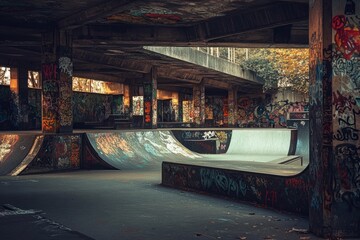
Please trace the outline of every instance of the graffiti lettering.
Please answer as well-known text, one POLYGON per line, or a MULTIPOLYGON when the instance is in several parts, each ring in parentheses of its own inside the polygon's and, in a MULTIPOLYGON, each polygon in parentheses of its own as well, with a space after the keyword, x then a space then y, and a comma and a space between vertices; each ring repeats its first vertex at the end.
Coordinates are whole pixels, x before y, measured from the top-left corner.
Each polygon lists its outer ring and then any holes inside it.
POLYGON ((54 63, 50 63, 46 64, 43 64, 42 67, 42 71, 43 81, 50 80, 55 80, 57 76, 57 65, 54 63))

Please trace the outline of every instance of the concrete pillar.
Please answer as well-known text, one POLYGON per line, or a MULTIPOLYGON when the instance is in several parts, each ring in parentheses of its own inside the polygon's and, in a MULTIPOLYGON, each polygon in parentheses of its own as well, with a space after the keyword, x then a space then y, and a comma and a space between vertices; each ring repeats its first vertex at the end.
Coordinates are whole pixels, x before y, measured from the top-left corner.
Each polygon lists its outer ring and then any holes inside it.
POLYGON ((231 127, 235 127, 237 124, 237 112, 238 107, 237 100, 237 88, 233 88, 228 90, 228 126, 231 127))
POLYGON ((360 55, 360 21, 360 3, 352 0, 312 0, 310 4, 309 36, 310 54, 310 89, 309 93, 310 113, 310 181, 313 185, 311 189, 309 216, 310 230, 317 235, 331 239, 347 237, 360 237, 360 159, 359 150, 360 146, 359 135, 360 113, 359 102, 360 96, 359 92, 360 86, 359 69, 360 55))
POLYGON ((205 86, 201 83, 193 86, 193 96, 194 116, 194 120, 195 126, 199 127, 205 125, 205 86))
POLYGON ((26 130, 28 126, 28 108, 29 110, 28 101, 28 69, 21 67, 17 68, 10 68, 10 80, 11 102, 12 111, 11 118, 11 123, 15 129, 19 129, 26 130))
POLYGON ((42 129, 44 133, 71 133, 73 129, 72 95, 72 76, 73 72, 72 51, 72 42, 70 33, 66 32, 54 31, 54 32, 43 35, 42 70, 42 79, 43 83, 42 94, 42 129))
POLYGON ((184 95, 183 93, 179 93, 179 116, 178 120, 179 122, 183 122, 183 105, 184 95))
POLYGON ((144 88, 144 128, 157 128, 157 70, 154 66, 149 73, 145 75, 145 80, 143 84, 144 88))

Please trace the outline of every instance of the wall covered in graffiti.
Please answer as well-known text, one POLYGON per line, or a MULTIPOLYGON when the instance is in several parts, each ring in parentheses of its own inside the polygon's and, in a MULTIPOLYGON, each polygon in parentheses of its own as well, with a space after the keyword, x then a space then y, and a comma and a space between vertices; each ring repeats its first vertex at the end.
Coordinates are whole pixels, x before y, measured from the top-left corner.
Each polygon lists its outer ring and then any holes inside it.
POLYGON ((284 177, 261 174, 248 173, 239 171, 219 169, 198 166, 164 162, 162 170, 162 185, 183 189, 188 189, 230 197, 238 200, 251 202, 267 208, 273 208, 307 215, 309 206, 308 198, 310 186, 306 176, 306 172, 295 177, 284 177))
POLYGON ((338 238, 360 236, 360 184, 359 125, 360 115, 359 100, 360 94, 360 79, 359 75, 360 51, 360 5, 357 1, 349 0, 340 0, 325 1, 316 0, 310 2, 310 92, 310 127, 311 131, 310 140, 310 179, 313 183, 313 193, 310 199, 310 230, 321 236, 338 238), (326 14, 329 10, 333 14, 326 14))
POLYGON ((245 98, 238 98, 238 126, 243 127, 286 127, 286 121, 290 112, 301 112, 308 111, 308 103, 303 101, 301 102, 291 102, 288 100, 283 100, 279 101, 275 100, 259 98, 252 98, 249 97, 245 98))
POLYGON ((81 153, 82 143, 82 139, 81 135, 45 135, 43 143, 38 155, 36 157, 27 167, 21 174, 27 174, 45 172, 65 170, 76 169, 80 169, 81 153))
POLYGON ((113 101, 114 100, 112 95, 107 95, 88 93, 74 92, 73 97, 73 102, 74 122, 101 122, 108 118, 111 113, 113 107, 115 108, 113 101))
POLYGON ((205 131, 201 130, 186 131, 182 130, 172 130, 173 133, 176 139, 180 142, 186 147, 192 151, 200 153, 214 154, 221 153, 226 153, 230 143, 231 139, 232 131, 230 130, 225 131, 209 130, 205 131))
POLYGON ((333 71, 332 88, 333 137, 334 162, 332 171, 333 173, 333 184, 331 190, 329 186, 329 198, 333 200, 337 207, 328 206, 337 214, 343 216, 347 216, 351 224, 337 222, 335 226, 345 230, 345 235, 352 235, 356 232, 357 236, 360 236, 360 156, 359 152, 360 144, 359 136, 360 132, 360 70, 360 3, 357 1, 342 1, 333 1, 334 9, 332 20, 333 39, 331 51, 333 71))

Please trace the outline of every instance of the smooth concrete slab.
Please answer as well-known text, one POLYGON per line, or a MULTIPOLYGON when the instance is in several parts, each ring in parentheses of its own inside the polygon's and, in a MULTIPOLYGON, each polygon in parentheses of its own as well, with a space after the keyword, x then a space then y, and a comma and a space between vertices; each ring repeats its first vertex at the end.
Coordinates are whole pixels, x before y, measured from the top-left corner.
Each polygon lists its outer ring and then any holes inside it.
MULTIPOLYGON (((233 240, 240 239, 253 240, 270 239, 279 240, 320 239, 311 234, 306 233, 308 226, 308 220, 300 216, 269 210, 238 202, 167 188, 160 185, 160 172, 115 171, 84 171, 50 174, 20 176, 14 177, 0 177, 0 205, 7 203, 22 209, 38 209, 44 212, 44 217, 97 240, 135 240, 139 239, 174 240, 191 240, 212 239, 233 240)), ((21 224, 17 222, 10 222, 8 231, 19 232, 21 224)), ((29 231, 23 239, 34 239, 29 231)))

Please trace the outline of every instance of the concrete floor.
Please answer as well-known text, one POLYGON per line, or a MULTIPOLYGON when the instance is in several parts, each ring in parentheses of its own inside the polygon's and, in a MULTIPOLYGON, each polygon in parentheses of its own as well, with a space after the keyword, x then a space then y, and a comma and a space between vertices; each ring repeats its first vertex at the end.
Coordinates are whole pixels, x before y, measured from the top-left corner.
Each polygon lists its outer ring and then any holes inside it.
MULTIPOLYGON (((249 240, 270 239, 282 240, 303 239, 320 239, 311 234, 301 233, 308 228, 308 220, 303 217, 255 207, 250 205, 204 195, 167 188, 160 185, 160 172, 149 172, 109 170, 105 171, 84 171, 11 177, 0 177, 0 205, 9 204, 22 209, 35 209, 43 211, 42 217, 49 219, 96 240, 120 240, 155 239, 159 240, 216 239, 245 239, 249 240)), ((39 231, 21 233, 21 223, 0 214, 0 224, 7 223, 7 227, 0 228, 0 239, 8 240, 15 239, 47 239, 36 237, 39 231)), ((63 239, 89 239, 82 235, 63 239)))

